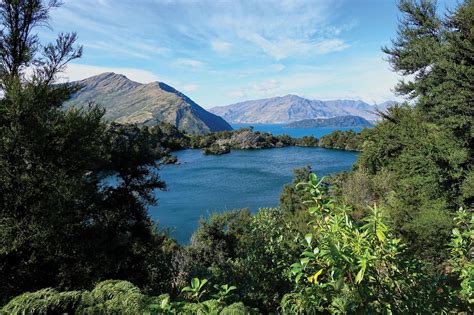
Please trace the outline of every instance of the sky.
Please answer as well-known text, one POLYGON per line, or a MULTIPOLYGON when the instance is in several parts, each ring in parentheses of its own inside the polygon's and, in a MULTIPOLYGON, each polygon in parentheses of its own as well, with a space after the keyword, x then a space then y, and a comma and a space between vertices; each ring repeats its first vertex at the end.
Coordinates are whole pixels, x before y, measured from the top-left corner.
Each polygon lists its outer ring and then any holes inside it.
MULTIPOLYGON (((73 81, 105 72, 122 73, 134 81, 145 83, 160 81, 175 87, 205 108, 230 104, 241 101, 293 94, 312 99, 357 99, 373 104, 389 100, 400 100, 392 91, 399 77, 392 72, 380 47, 390 44, 396 34, 397 22, 400 17, 395 0, 245 0, 64 0, 64 5, 51 12, 50 28, 41 28, 39 34, 44 41, 52 41, 59 32, 78 32, 78 41, 84 48, 83 58, 71 62, 62 78, 73 81)), ((455 6, 456 0, 439 0, 438 5, 440 14, 455 6)))

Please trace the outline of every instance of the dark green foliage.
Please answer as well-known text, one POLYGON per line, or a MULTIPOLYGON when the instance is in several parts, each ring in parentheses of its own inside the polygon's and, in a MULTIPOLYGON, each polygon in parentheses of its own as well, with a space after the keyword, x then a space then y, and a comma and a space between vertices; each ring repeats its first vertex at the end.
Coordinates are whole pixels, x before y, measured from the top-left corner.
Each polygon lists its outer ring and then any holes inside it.
POLYGON ((336 130, 329 134, 322 137, 319 141, 319 146, 324 148, 337 149, 349 150, 354 151, 362 151, 364 144, 368 137, 371 131, 367 127, 360 132, 358 133, 352 130, 344 131, 336 130))
MULTIPOLYGON (((268 311, 275 309, 284 293, 291 289, 291 284, 287 275, 287 261, 297 256, 297 249, 292 242, 298 233, 291 224, 291 222, 287 222, 284 214, 276 209, 262 209, 251 217, 248 211, 238 211, 228 212, 221 215, 214 214, 207 221, 202 221, 200 227, 193 236, 191 245, 183 249, 177 260, 178 275, 186 275, 187 280, 193 277, 207 278, 214 282, 232 283, 237 287, 236 294, 247 304, 268 311)), ((183 279, 178 282, 182 283, 189 281, 183 279)))
MULTIPOLYGON (((399 5, 404 17, 400 23, 398 36, 391 47, 384 49, 394 70, 411 77, 397 85, 398 92, 416 100, 413 106, 404 105, 390 108, 386 113, 381 113, 382 121, 366 134, 355 174, 347 176, 346 182, 339 185, 339 195, 359 211, 367 202, 378 201, 383 203, 389 215, 389 222, 410 246, 410 250, 431 260, 436 266, 448 256, 446 246, 452 225, 452 214, 460 207, 473 207, 472 187, 473 151, 472 131, 474 90, 473 71, 474 42, 472 35, 472 25, 474 18, 474 3, 470 0, 461 4, 445 18, 437 17, 434 3, 430 1, 402 1, 399 5), (354 193, 360 193, 361 199, 354 193)), ((324 136, 320 142, 324 146, 324 136)))
POLYGON ((47 5, 38 0, 0 1, 0 21, 4 28, 0 37, 1 59, 0 83, 4 94, 0 102, 0 235, 0 302, 22 292, 48 287, 71 289, 86 287, 101 279, 116 278, 128 279, 139 285, 150 284, 159 285, 160 279, 153 279, 154 270, 159 269, 166 275, 166 264, 149 267, 150 259, 160 252, 166 238, 154 233, 154 227, 144 207, 153 201, 152 190, 165 187, 153 170, 157 153, 150 136, 135 127, 109 126, 102 122, 103 110, 92 104, 88 110, 62 110, 62 105, 76 89, 73 85, 53 85, 55 77, 68 61, 80 56, 81 48, 74 48, 75 35, 61 34, 55 43, 41 47, 37 37, 32 32, 35 26, 46 23, 49 7, 59 3, 54 0, 47 5), (27 79, 24 74, 25 67, 31 67, 35 74, 27 79), (117 181, 110 186, 107 178, 112 175, 117 181))
POLYGON ((472 136, 472 127, 474 112, 474 36, 472 32, 472 26, 474 22, 474 2, 470 0, 464 1, 444 19, 437 16, 435 2, 424 0, 418 2, 402 0, 399 7, 405 17, 399 25, 398 37, 393 42, 393 47, 383 49, 389 56, 389 60, 394 70, 404 75, 414 75, 413 79, 401 81, 397 87, 398 92, 411 98, 417 98, 417 108, 426 120, 441 125, 453 132, 454 136, 463 141, 465 146, 473 147, 472 136))
MULTIPOLYGON (((455 152, 464 151, 466 158, 457 162, 462 170, 452 181, 454 189, 458 189, 464 180, 468 180, 468 172, 472 171, 474 160, 473 124, 474 110, 474 38, 471 27, 474 23, 474 1, 467 0, 462 3, 446 17, 442 19, 435 15, 435 5, 429 1, 423 1, 419 4, 406 1, 400 2, 400 8, 406 19, 399 25, 399 36, 394 42, 392 48, 384 48, 394 69, 404 74, 415 74, 414 78, 409 81, 402 81, 397 87, 398 92, 417 99, 415 109, 419 118, 425 122, 435 124, 439 130, 445 131, 445 137, 456 139, 451 141, 450 148, 455 152)), ((473 199, 455 200, 468 206, 473 204, 473 199)))
POLYGON ((155 126, 151 127, 142 127, 145 129, 152 135, 153 140, 157 143, 162 147, 168 149, 172 151, 179 150, 186 148, 190 146, 190 136, 185 134, 177 129, 174 125, 162 122, 155 126))
POLYGON ((335 197, 338 203, 339 204, 352 206, 352 211, 351 216, 355 219, 360 219, 366 214, 368 207, 373 206, 375 202, 378 204, 387 199, 393 192, 391 187, 393 180, 390 173, 386 172, 381 173, 379 177, 362 172, 343 172, 327 180, 330 184, 331 192, 335 197))
POLYGON ((280 207, 284 212, 288 212, 294 214, 298 212, 305 211, 306 207, 302 202, 307 199, 307 194, 303 191, 299 190, 295 187, 298 183, 308 181, 309 177, 312 172, 311 166, 307 165, 306 167, 293 170, 294 176, 293 182, 284 186, 282 193, 280 195, 280 207))
MULTIPOLYGON (((465 173, 465 166, 469 158, 469 151, 461 145, 459 139, 453 136, 450 131, 425 120, 417 114, 417 110, 409 107, 396 107, 389 110, 385 119, 374 128, 357 163, 359 171, 365 173, 372 181, 372 195, 377 198, 382 197, 390 217, 392 225, 412 246, 413 250, 439 262, 446 254, 445 247, 451 228, 450 212, 454 211, 465 203, 459 200, 461 193, 459 189, 465 173), (385 182, 384 188, 375 183, 385 182)), ((353 175, 361 178, 365 175, 353 175)))
POLYGON ((307 147, 317 147, 319 144, 319 140, 313 136, 302 136, 304 137, 294 139, 295 143, 296 146, 307 147))

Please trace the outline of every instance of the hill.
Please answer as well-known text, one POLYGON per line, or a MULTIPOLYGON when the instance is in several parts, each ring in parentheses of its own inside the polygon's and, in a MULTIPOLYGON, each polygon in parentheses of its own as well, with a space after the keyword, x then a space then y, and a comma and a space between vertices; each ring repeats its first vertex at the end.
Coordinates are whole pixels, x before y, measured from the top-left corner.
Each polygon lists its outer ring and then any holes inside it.
MULTIPOLYGON (((370 121, 377 121, 379 118, 375 111, 376 107, 369 104, 362 101, 350 100, 337 100, 329 101, 311 100, 300 97, 296 95, 287 95, 282 97, 276 97, 242 102, 225 106, 211 108, 210 112, 220 116, 232 123, 289 123, 306 119, 323 118, 329 118, 349 115, 358 116, 370 121)), ((377 107, 382 110, 386 110, 386 106, 392 105, 394 102, 386 102, 377 107)))
POLYGON ((185 95, 172 87, 161 82, 155 82, 147 84, 143 84, 129 80, 125 75, 112 73, 103 73, 74 83, 81 85, 82 89, 74 95, 71 100, 67 102, 65 106, 85 107, 92 101, 102 106, 106 109, 105 119, 121 123, 135 123, 141 125, 154 125, 160 122, 166 122, 172 124, 182 131, 193 134, 202 134, 214 131, 232 130, 231 126, 222 118, 205 110, 185 95))
POLYGON ((361 117, 357 116, 348 115, 346 116, 339 116, 331 118, 327 118, 307 119, 299 121, 293 122, 284 127, 288 128, 316 128, 323 127, 332 128, 355 127, 371 127, 372 125, 369 121, 361 117))

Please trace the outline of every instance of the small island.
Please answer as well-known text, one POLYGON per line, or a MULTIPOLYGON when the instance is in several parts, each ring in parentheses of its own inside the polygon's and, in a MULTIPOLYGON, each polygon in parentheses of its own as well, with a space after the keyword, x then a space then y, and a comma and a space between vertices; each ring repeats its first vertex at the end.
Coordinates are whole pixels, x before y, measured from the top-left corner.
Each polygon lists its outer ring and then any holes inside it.
POLYGON ((344 128, 351 127, 358 128, 371 127, 374 125, 364 118, 359 116, 347 115, 345 116, 339 116, 331 118, 325 118, 307 119, 294 122, 288 124, 284 128, 344 128))

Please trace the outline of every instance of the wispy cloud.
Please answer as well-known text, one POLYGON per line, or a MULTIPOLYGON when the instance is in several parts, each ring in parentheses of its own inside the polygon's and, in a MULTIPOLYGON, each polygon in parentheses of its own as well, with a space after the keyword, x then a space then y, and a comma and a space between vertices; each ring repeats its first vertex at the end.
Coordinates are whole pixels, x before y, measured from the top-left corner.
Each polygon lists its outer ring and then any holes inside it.
MULTIPOLYGON (((347 97, 360 98, 368 101, 394 98, 391 90, 397 79, 380 56, 379 46, 388 42, 395 32, 396 18, 396 4, 386 1, 357 2, 350 0, 269 0, 256 1, 240 0, 68 0, 62 7, 52 13, 52 24, 55 33, 59 31, 78 31, 80 43, 85 47, 84 58, 77 64, 71 66, 67 74, 73 80, 108 71, 120 72, 139 82, 164 81, 185 92, 192 98, 205 106, 220 105, 249 98, 257 98, 294 93, 322 99, 347 97), (394 26, 386 27, 389 19, 394 26), (373 20, 374 12, 381 16, 373 20)), ((47 38, 51 32, 45 29, 40 38, 47 38)))
POLYGON ((232 44, 228 42, 220 40, 211 40, 211 46, 214 51, 221 53, 223 53, 227 52, 232 48, 232 44))
POLYGON ((269 40, 256 33, 252 33, 247 35, 245 38, 259 47, 267 54, 278 61, 286 58, 290 56, 306 56, 310 54, 317 55, 340 51, 349 47, 350 45, 339 39, 333 39, 317 41, 314 42, 302 40, 287 39, 283 39, 272 41, 269 40))
POLYGON ((151 60, 151 57, 148 55, 132 49, 128 48, 122 48, 124 47, 110 42, 96 41, 94 42, 87 42, 83 44, 85 49, 94 49, 101 50, 104 54, 126 56, 131 57, 148 60, 151 60))
POLYGON ((270 79, 253 82, 233 89, 226 94, 234 102, 249 99, 255 99, 280 95, 297 94, 311 98, 324 100, 335 99, 357 99, 372 103, 377 103, 396 98, 391 90, 400 78, 389 69, 388 64, 380 57, 358 58, 342 62, 338 64, 330 64, 318 67, 303 65, 296 67, 295 71, 289 74, 274 76, 270 79))
POLYGON ((186 85, 182 85, 180 88, 182 91, 188 93, 197 91, 199 87, 199 85, 195 84, 188 84, 186 85))
POLYGON ((150 71, 139 69, 134 68, 112 67, 104 67, 88 65, 78 64, 69 64, 64 72, 61 76, 60 81, 76 81, 84 79, 89 77, 107 72, 113 72, 122 74, 126 76, 130 79, 137 82, 144 83, 148 83, 156 81, 163 81, 163 78, 160 79, 157 75, 150 71))
POLYGON ((187 58, 180 58, 176 60, 176 64, 180 66, 186 67, 194 69, 198 69, 204 67, 205 64, 202 62, 198 60, 187 58))

